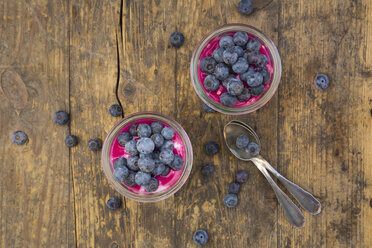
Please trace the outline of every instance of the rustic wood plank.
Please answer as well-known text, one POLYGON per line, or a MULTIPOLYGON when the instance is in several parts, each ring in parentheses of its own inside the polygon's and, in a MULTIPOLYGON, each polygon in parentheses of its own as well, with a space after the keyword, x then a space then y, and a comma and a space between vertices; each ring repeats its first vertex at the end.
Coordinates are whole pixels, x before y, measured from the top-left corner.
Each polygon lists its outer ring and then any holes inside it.
POLYGON ((69 126, 57 126, 52 122, 53 113, 60 109, 69 111, 68 60, 68 6, 65 1, 58 4, 42 1, 0 1, 0 17, 0 72, 1 76, 0 103, 0 166, 0 247, 73 247, 75 243, 73 207, 69 161, 69 150, 64 144, 64 138, 69 132, 69 126), (28 136, 29 140, 25 145, 19 146, 12 144, 10 139, 12 132, 22 129, 28 136))
POLYGON ((80 145, 73 150, 70 161, 73 169, 73 179, 76 225, 77 247, 115 247, 115 242, 127 239, 130 234, 127 230, 128 220, 125 208, 117 211, 109 211, 105 202, 112 196, 120 196, 110 186, 103 173, 100 157, 100 152, 93 152, 88 150, 87 143, 90 138, 97 137, 103 141, 107 133, 119 118, 112 117, 108 110, 111 105, 117 102, 116 95, 117 69, 117 55, 116 34, 119 23, 119 17, 120 1, 78 1, 72 0, 69 9, 71 18, 70 33, 70 78, 71 112, 72 116, 71 131, 80 138, 80 145))
POLYGON ((303 230, 293 230, 286 221, 280 210, 278 243, 280 247, 371 247, 371 209, 370 205, 372 176, 371 171, 371 117, 370 113, 372 85, 371 76, 371 33, 369 28, 371 20, 371 1, 281 1, 279 23, 279 48, 281 52, 284 72, 279 94, 280 109, 279 114, 279 168, 286 175, 319 197, 323 205, 322 214, 313 217, 306 213, 307 223, 303 230), (331 80, 330 87, 323 91, 317 90, 313 83, 315 75, 322 72, 328 74, 331 80))
POLYGON ((126 202, 130 214, 130 239, 123 240, 125 247, 135 244, 135 247, 195 247, 192 238, 193 232, 201 227, 207 229, 211 237, 209 247, 272 247, 276 246, 276 218, 277 204, 272 191, 266 184, 265 180, 255 168, 249 164, 239 161, 230 154, 224 144, 222 133, 223 125, 232 119, 242 119, 258 129, 259 134, 263 136, 263 154, 273 163, 277 162, 276 145, 277 100, 276 95, 261 111, 246 116, 232 117, 220 114, 205 114, 202 109, 201 102, 194 91, 191 83, 189 67, 192 52, 195 46, 205 33, 220 25, 239 22, 246 23, 260 28, 277 42, 276 24, 278 4, 274 2, 250 17, 240 16, 232 2, 210 1, 125 1, 123 8, 123 59, 120 65, 122 74, 119 90, 119 97, 127 114, 145 110, 157 111, 174 118, 183 126, 190 136, 194 151, 194 168, 187 183, 174 197, 155 204, 141 204, 131 201, 126 202), (241 202, 238 208, 229 211, 221 202, 227 191, 227 184, 232 180, 236 168, 247 168, 251 176, 250 184, 244 186, 240 196, 241 202), (222 150, 219 155, 212 158, 205 155, 203 148, 205 141, 214 140, 221 144, 222 150), (186 39, 185 43, 179 50, 169 46, 169 35, 176 30, 183 32, 186 39), (215 175, 208 179, 202 177, 200 173, 201 164, 212 160, 217 166, 215 175), (274 19, 274 23, 264 22, 269 16, 274 19))

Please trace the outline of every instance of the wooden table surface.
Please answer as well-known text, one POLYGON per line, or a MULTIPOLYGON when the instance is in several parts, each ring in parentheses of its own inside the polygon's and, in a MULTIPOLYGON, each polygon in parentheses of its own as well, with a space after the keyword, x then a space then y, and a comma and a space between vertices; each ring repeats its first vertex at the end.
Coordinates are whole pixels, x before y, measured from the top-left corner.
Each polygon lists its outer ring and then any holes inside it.
POLYGON ((193 231, 206 228, 210 237, 207 247, 372 247, 372 0, 312 0, 255 0, 256 11, 250 16, 242 16, 236 10, 237 1, 170 0, 114 0, 96 1, 0 0, 0 78, 0 247, 196 247, 192 239, 193 231), (119 119, 109 115, 108 107, 120 101, 126 116, 139 111, 157 111, 176 119, 189 134, 194 150, 193 170, 187 182, 175 196, 157 203, 146 204, 125 200, 125 206, 117 211, 109 211, 105 205, 108 197, 119 196, 108 183, 101 168, 100 153, 88 151, 87 142, 92 136, 104 139, 110 129, 119 119), (281 56, 283 71, 280 85, 274 97, 259 111, 238 117, 205 113, 191 83, 189 65, 193 49, 205 33, 225 23, 245 23, 259 28, 275 42, 281 56), (222 127, 231 119, 239 119, 254 127, 261 138, 263 156, 286 177, 313 193, 324 205, 321 214, 314 216, 305 213, 306 223, 303 229, 290 227, 267 181, 252 164, 239 161, 225 147, 222 134, 222 127), (235 209, 227 209, 221 202, 237 168, 246 168, 251 176, 239 195, 240 203, 235 209), (331 80, 330 87, 323 91, 316 89, 312 81, 317 72, 327 73, 331 80), (72 120, 67 126, 56 126, 52 120, 53 113, 60 109, 68 111, 72 120), (171 33, 177 30, 184 33, 186 42, 179 50, 170 47, 168 40, 171 33), (222 151, 214 157, 205 156, 203 144, 211 139, 221 144, 222 151), (10 137, 15 130, 23 130, 29 137, 28 143, 22 146, 11 144, 10 137), (201 177, 200 168, 203 162, 213 162, 217 166, 214 175, 208 178, 201 177), (72 149, 65 148, 64 139, 69 133, 78 136, 80 144, 72 149))

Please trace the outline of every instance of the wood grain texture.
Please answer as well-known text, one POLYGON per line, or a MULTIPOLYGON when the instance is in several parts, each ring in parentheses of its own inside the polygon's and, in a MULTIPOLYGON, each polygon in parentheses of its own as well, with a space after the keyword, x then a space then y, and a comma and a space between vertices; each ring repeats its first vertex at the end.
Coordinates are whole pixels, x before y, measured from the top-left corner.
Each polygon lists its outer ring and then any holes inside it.
POLYGON ((69 152, 64 143, 64 138, 68 133, 68 126, 57 126, 52 122, 53 113, 59 109, 69 111, 68 68, 68 5, 64 2, 57 6, 44 1, 0 1, 1 22, 0 45, 0 71, 1 75, 0 106, 0 247, 71 247, 75 244, 73 207, 69 161, 69 152), (17 146, 11 143, 10 138, 12 133, 17 130, 23 130, 28 136, 29 141, 24 146, 17 146))
POLYGON ((372 247, 372 215, 372 94, 372 0, 342 1, 275 0, 253 1, 257 9, 251 16, 241 16, 236 9, 237 1, 200 1, 129 0, 87 1, 71 0, 64 2, 28 0, 20 1, 0 0, 0 84, 0 247, 191 247, 197 247, 192 240, 193 231, 206 228, 210 237, 207 247, 372 247), (124 207, 117 211, 109 211, 105 205, 108 197, 119 196, 108 183, 101 168, 100 154, 88 150, 87 141, 95 136, 103 139, 118 119, 111 116, 107 109, 119 99, 126 115, 141 111, 157 111, 176 119, 189 134, 194 149, 194 165, 188 181, 176 195, 158 203, 145 204, 123 199, 124 207), (235 117, 205 113, 191 83, 189 64, 194 47, 206 32, 226 23, 245 23, 259 28, 275 42, 281 55, 283 71, 278 91, 262 109, 247 115, 235 117), (323 212, 315 217, 305 213, 307 222, 303 229, 296 230, 289 225, 269 185, 253 165, 238 160, 226 149, 222 134, 223 126, 231 119, 239 119, 254 127, 261 139, 263 156, 285 176, 316 195, 323 204, 323 212), (221 202, 236 170, 245 167, 251 176, 239 195, 240 202, 237 208, 229 210, 221 202), (59 109, 68 110, 71 116, 70 126, 55 126, 51 120, 54 112, 59 109), (317 90, 312 82, 317 72, 327 73, 331 80, 330 87, 324 91, 317 90), (23 129, 30 138, 25 146, 15 146, 10 141, 11 132, 23 129), (183 32, 186 40, 182 48, 174 49, 169 44, 169 35, 175 31, 183 32), (212 139, 221 145, 221 152, 213 157, 205 155, 204 144, 212 139), (200 167, 203 162, 212 162, 217 166, 214 175, 207 179, 200 174, 200 167), (69 133, 79 136, 79 145, 69 151, 62 140, 69 133))

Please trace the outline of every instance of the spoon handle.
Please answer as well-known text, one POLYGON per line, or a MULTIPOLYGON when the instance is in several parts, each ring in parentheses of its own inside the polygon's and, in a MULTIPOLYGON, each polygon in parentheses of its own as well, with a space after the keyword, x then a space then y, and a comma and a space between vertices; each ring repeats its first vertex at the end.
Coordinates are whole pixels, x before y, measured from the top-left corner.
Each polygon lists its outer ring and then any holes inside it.
POLYGON ((284 177, 273 168, 266 160, 261 157, 257 159, 261 159, 263 163, 263 166, 274 174, 287 189, 305 210, 314 215, 319 214, 321 211, 321 205, 319 201, 311 194, 297 185, 290 181, 284 177))
POLYGON ((275 193, 278 200, 284 211, 285 215, 288 220, 293 226, 297 228, 301 228, 304 226, 305 222, 305 218, 301 211, 300 210, 291 200, 278 186, 271 177, 269 173, 267 171, 262 164, 262 161, 256 160, 252 160, 253 162, 256 166, 262 173, 268 181, 272 187, 275 193))

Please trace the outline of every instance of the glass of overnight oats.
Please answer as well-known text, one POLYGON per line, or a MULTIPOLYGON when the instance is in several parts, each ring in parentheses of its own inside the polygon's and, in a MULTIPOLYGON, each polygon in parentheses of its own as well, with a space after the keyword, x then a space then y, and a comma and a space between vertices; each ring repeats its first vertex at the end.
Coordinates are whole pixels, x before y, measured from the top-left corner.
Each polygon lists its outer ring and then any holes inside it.
POLYGON ((165 199, 169 197, 179 190, 186 181, 191 171, 193 160, 192 146, 188 136, 184 129, 175 121, 161 114, 150 112, 143 112, 134 114, 125 118, 120 121, 111 129, 106 138, 103 146, 101 158, 104 172, 108 180, 119 193, 128 198, 136 201, 145 202, 153 202, 165 199))
POLYGON ((276 91, 280 81, 281 75, 281 62, 279 54, 275 45, 267 36, 260 31, 250 26, 242 24, 228 24, 214 30, 203 37, 196 47, 193 53, 190 68, 192 81, 196 92, 203 102, 213 109, 224 114, 235 115, 239 115, 252 112, 260 108, 268 102, 276 91))

